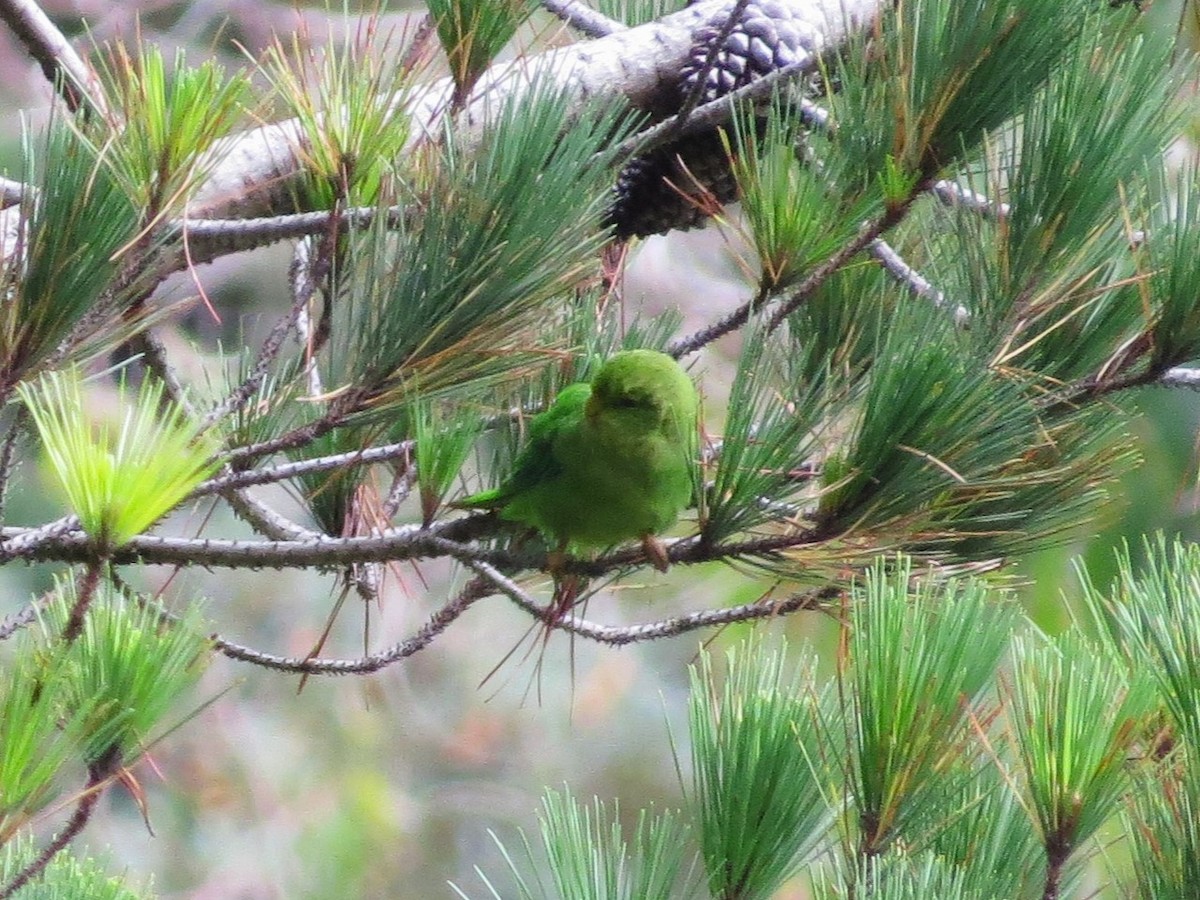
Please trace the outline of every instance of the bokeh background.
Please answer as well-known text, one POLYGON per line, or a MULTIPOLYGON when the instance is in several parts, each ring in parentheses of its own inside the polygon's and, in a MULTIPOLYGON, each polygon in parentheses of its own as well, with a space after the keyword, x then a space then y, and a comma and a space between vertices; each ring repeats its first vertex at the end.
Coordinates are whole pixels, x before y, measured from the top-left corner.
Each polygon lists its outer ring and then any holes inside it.
MULTIPOLYGON (((178 729, 163 737, 137 772, 148 793, 150 831, 133 802, 118 789, 106 792, 101 814, 85 835, 88 848, 137 880, 151 876, 158 893, 169 898, 385 898, 453 896, 448 880, 476 898, 488 895, 473 867, 480 866, 500 888, 507 880, 492 833, 519 849, 518 828, 536 834, 535 812, 544 788, 569 786, 578 796, 618 800, 627 816, 646 805, 677 806, 681 798, 677 761, 686 773, 686 673, 702 639, 719 647, 744 635, 741 628, 613 650, 554 636, 540 668, 520 651, 489 679, 489 674, 528 633, 530 619, 500 597, 474 607, 429 650, 370 678, 313 678, 300 694, 297 680, 217 657, 191 707, 177 710, 178 729)), ((1015 565, 1028 610, 1051 631, 1065 624, 1076 587, 1072 564, 1081 559, 1102 584, 1112 571, 1112 549, 1154 530, 1196 535, 1196 440, 1200 394, 1146 388, 1129 432, 1145 457, 1085 534, 1015 565)), ((238 67, 260 54, 275 35, 321 44, 356 25, 340 8, 259 0, 45 1, 44 8, 82 50, 137 34, 168 52, 182 48, 193 62, 212 56, 238 67)), ((303 655, 313 646, 337 593, 332 579, 303 573, 162 570, 141 572, 141 585, 179 598, 204 597, 208 619, 227 638, 272 652, 303 655)), ((197 304, 166 337, 198 371, 213 363, 218 346, 236 347, 264 332, 286 309, 289 248, 278 247, 221 260, 194 273, 221 316, 219 323, 197 304)), ((632 263, 625 297, 631 310, 682 309, 689 324, 708 321, 744 297, 736 237, 711 229, 644 242, 632 263)), ((650 620, 678 612, 753 600, 763 586, 717 566, 647 578, 593 600, 588 617, 614 623, 650 620)), ((40 71, 9 35, 0 29, 0 168, 19 178, 21 133, 46 121, 53 100, 40 71)), ((391 569, 381 606, 370 610, 369 644, 376 649, 408 636, 462 581, 453 571, 433 565, 391 569)), ((693 369, 707 396, 710 424, 717 428, 737 339, 719 345, 693 369)), ((0 615, 14 611, 50 584, 53 567, 0 568, 0 615)), ((831 657, 832 625, 819 615, 800 615, 758 627, 772 638, 811 643, 826 662, 831 657)), ((10 504, 12 522, 41 523, 60 511, 27 469, 10 504)), ((359 656, 364 641, 363 604, 351 598, 326 649, 328 655, 359 656)), ((386 8, 380 27, 402 30, 415 5, 407 2, 386 8)), ((165 301, 197 293, 190 275, 168 285, 165 301)), ((566 40, 547 16, 536 21, 537 40, 566 40)), ((1178 7, 1156 2, 1157 27, 1174 28, 1178 7)), ((218 516, 210 533, 241 534, 241 526, 218 516)), ((271 495, 285 510, 301 515, 289 496, 271 495)), ((172 527, 194 532, 199 520, 179 520, 172 527)))

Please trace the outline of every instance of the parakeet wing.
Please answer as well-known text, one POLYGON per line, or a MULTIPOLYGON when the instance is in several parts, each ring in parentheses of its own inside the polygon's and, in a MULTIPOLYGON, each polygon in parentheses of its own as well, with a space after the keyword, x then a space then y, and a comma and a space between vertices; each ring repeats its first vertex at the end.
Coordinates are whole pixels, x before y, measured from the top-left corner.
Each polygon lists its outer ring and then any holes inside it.
POLYGON ((493 489, 477 493, 454 503, 457 508, 491 509, 503 507, 514 497, 559 474, 563 468, 554 451, 555 438, 566 428, 572 427, 582 419, 586 404, 591 394, 591 386, 585 383, 576 383, 563 389, 549 409, 533 418, 529 426, 527 440, 515 459, 513 469, 501 485, 493 489))

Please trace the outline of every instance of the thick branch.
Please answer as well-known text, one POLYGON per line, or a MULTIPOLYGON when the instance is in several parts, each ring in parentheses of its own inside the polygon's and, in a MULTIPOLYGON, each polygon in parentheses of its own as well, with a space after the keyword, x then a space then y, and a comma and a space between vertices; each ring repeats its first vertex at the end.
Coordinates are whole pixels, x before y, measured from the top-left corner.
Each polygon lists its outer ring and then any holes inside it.
POLYGON ((56 87, 72 112, 86 107, 102 115, 106 112, 102 92, 91 70, 60 31, 33 0, 0 0, 0 19, 9 27, 39 64, 45 77, 56 87))
MULTIPOLYGON (((338 538, 321 535, 311 540, 260 541, 140 536, 113 553, 111 559, 116 565, 133 563, 242 568, 250 567, 342 569, 355 563, 388 562, 422 558, 448 557, 467 564, 478 561, 509 571, 533 569, 549 570, 545 551, 517 551, 476 547, 462 541, 472 539, 481 527, 494 526, 493 515, 471 515, 427 529, 411 526, 380 536, 338 538)), ((807 530, 712 545, 693 537, 669 541, 666 554, 672 564, 691 564, 736 558, 770 556, 787 549, 812 543, 817 538, 807 530)), ((91 540, 81 532, 58 533, 49 538, 46 529, 29 530, 9 527, 0 530, 5 540, 0 549, 7 558, 68 562, 85 562, 94 551, 91 540), (41 540, 29 540, 32 533, 38 534, 41 540)), ((643 566, 647 561, 641 547, 615 551, 592 560, 574 559, 557 568, 562 572, 595 578, 621 568, 643 566)))

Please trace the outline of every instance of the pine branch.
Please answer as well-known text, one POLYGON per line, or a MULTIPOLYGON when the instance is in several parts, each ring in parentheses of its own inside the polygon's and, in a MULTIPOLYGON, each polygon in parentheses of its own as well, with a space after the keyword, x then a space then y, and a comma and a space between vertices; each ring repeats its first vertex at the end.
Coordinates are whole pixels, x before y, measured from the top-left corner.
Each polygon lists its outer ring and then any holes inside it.
POLYGON ((591 38, 601 38, 626 29, 624 24, 603 15, 579 0, 539 0, 542 7, 584 36, 591 38))
POLYGON ((221 493, 232 488, 242 488, 294 479, 303 475, 406 458, 411 455, 414 445, 411 440, 321 457, 285 463, 263 469, 230 472, 202 483, 193 493, 193 497, 221 493))
MULTIPOLYGON (((489 514, 464 517, 425 529, 410 525, 379 536, 341 538, 318 534, 310 539, 253 541, 144 535, 134 538, 112 554, 112 562, 123 565, 134 563, 237 568, 251 567, 343 569, 348 565, 439 557, 447 557, 466 564, 480 561, 507 571, 532 570, 551 571, 546 552, 480 548, 461 541, 473 539, 482 528, 495 528, 495 517, 489 514)), ((70 530, 68 519, 38 529, 0 528, 0 559, 19 558, 34 561, 85 562, 93 551, 91 540, 81 532, 70 530)), ((685 565, 724 560, 771 557, 787 550, 813 543, 817 538, 814 532, 800 531, 789 534, 711 544, 697 537, 676 539, 666 543, 667 558, 671 564, 685 565)), ((641 547, 615 551, 590 560, 568 559, 556 571, 593 578, 626 568, 648 564, 641 547)))
MULTIPOLYGON (((818 610, 829 606, 841 594, 840 589, 829 587, 799 592, 779 600, 769 598, 728 608, 701 611, 661 620, 625 626, 604 625, 574 616, 554 616, 551 608, 537 603, 513 582, 485 563, 474 562, 468 566, 481 574, 466 585, 456 596, 433 613, 425 625, 410 637, 376 653, 357 658, 336 659, 287 657, 251 648, 215 634, 210 637, 216 649, 227 657, 272 670, 309 675, 345 675, 374 673, 411 656, 427 647, 477 601, 497 592, 503 594, 538 621, 549 622, 553 619, 552 627, 603 644, 619 646, 651 640, 674 637, 700 629, 778 617, 801 611, 818 610)), ((177 619, 165 610, 157 610, 166 623, 177 619)))
POLYGON ((60 94, 72 113, 85 108, 101 116, 107 115, 103 94, 91 69, 76 52, 71 44, 33 0, 0 0, 0 19, 9 27, 39 64, 44 75, 60 94))
POLYGON ((57 854, 63 850, 83 831, 91 817, 106 782, 105 775, 99 769, 92 767, 86 784, 79 797, 75 809, 67 823, 27 866, 14 876, 7 884, 0 888, 0 900, 7 900, 15 895, 22 888, 41 874, 57 854))
MULTIPOLYGON (((863 250, 869 247, 883 233, 900 222, 907 214, 919 193, 915 190, 907 201, 888 210, 873 222, 865 224, 854 238, 816 267, 795 287, 773 312, 768 323, 768 331, 774 331, 834 274, 847 264, 863 250)), ((671 344, 667 351, 677 359, 694 353, 716 340, 742 327, 773 298, 759 294, 716 322, 671 344)))

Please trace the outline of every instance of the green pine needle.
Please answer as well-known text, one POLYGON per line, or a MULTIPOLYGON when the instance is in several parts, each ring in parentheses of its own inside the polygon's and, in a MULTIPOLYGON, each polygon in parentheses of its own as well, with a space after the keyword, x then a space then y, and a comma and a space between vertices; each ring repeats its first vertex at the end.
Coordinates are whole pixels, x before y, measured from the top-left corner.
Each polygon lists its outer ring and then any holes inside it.
POLYGON ((163 404, 163 384, 151 378, 144 381, 132 406, 125 407, 120 427, 116 431, 107 423, 96 424, 87 413, 78 373, 49 372, 36 382, 19 386, 20 395, 33 417, 50 466, 71 507, 86 532, 105 552, 115 549, 141 533, 184 500, 197 485, 217 469, 216 444, 177 407, 163 404))
POLYGON ((451 74, 456 86, 455 107, 462 106, 476 81, 515 34, 517 29, 538 5, 528 0, 426 0, 440 41, 449 62, 451 74))
POLYGON ((594 0, 589 4, 609 18, 632 27, 662 18, 662 17, 682 10, 689 0, 594 0))
POLYGON ((1200 243, 1200 186, 1195 168, 1183 167, 1173 177, 1162 171, 1157 173, 1152 209, 1145 227, 1144 243, 1145 257, 1140 268, 1148 276, 1143 296, 1150 300, 1153 319, 1147 324, 1151 357, 1148 364, 1153 372, 1200 358, 1200 305, 1195 302, 1200 293, 1200 255, 1195 252, 1200 243))
MULTIPOLYGON (((69 849, 56 855, 41 875, 26 885, 16 896, 21 900, 152 900, 156 895, 148 890, 135 890, 124 883, 123 879, 107 874, 96 861, 78 856, 69 849)), ((4 843, 0 853, 0 884, 6 884, 34 859, 40 849, 30 835, 24 835, 4 843)))
POLYGON ((6 397, 20 379, 31 376, 49 363, 106 352, 134 333, 137 323, 124 320, 117 310, 118 298, 105 296, 122 264, 121 254, 138 232, 138 212, 99 153, 68 124, 58 120, 52 122, 41 145, 25 144, 27 179, 36 184, 37 192, 28 192, 21 210, 22 245, 0 267, 0 384, 0 397, 6 397))
POLYGON ((1029 804, 1040 831, 1048 863, 1057 869, 1114 813, 1130 782, 1127 761, 1134 739, 1141 736, 1154 699, 1146 678, 1130 677, 1076 632, 1070 631, 1054 639, 1019 634, 1012 645, 1014 670, 1009 720, 1027 786, 1029 804))
POLYGON ((521 376, 527 366, 543 361, 547 349, 536 342, 547 321, 559 318, 560 306, 592 272, 605 236, 599 224, 609 199, 610 171, 604 149, 617 125, 612 114, 600 113, 571 125, 568 97, 558 89, 537 85, 516 100, 508 101, 477 147, 462 149, 451 141, 434 165, 428 188, 432 200, 396 233, 387 231, 385 223, 348 239, 348 282, 323 373, 333 392, 354 387, 343 402, 358 401, 366 418, 391 418, 414 397, 414 383, 427 399, 453 393, 460 402, 471 399, 469 393, 497 380, 521 376))
POLYGON ((341 46, 304 49, 300 35, 293 35, 290 49, 277 39, 268 49, 260 71, 277 92, 288 112, 296 118, 301 138, 294 149, 303 162, 305 193, 301 206, 330 210, 338 201, 353 206, 376 205, 395 193, 395 172, 411 134, 408 120, 401 112, 414 75, 396 62, 397 53, 388 34, 381 38, 372 17, 356 30, 347 26, 341 46))
POLYGON ((684 858, 685 832, 676 815, 668 811, 657 814, 642 810, 630 840, 623 835, 616 804, 611 812, 597 799, 590 805, 581 804, 569 795, 548 791, 543 798, 544 811, 541 816, 542 837, 555 887, 554 896, 563 900, 669 900, 674 897, 684 858))
POLYGON ((785 647, 770 652, 752 644, 728 654, 728 671, 722 684, 718 686, 711 657, 702 651, 699 669, 692 668, 689 716, 694 778, 692 803, 710 895, 723 900, 769 898, 802 867, 832 825, 832 815, 811 760, 817 759, 817 724, 826 698, 814 686, 807 667, 785 675, 785 647))
POLYGON ((1045 3, 1038 0, 931 0, 899 3, 887 11, 880 26, 858 40, 846 47, 833 74, 841 88, 829 97, 831 113, 838 126, 837 143, 860 172, 860 184, 871 185, 880 178, 914 185, 933 176, 978 145, 987 132, 1014 117, 1032 94, 1049 81, 1076 47, 1089 6, 1085 0, 1045 3))
POLYGON ((817 453, 821 434, 812 424, 819 421, 825 396, 823 383, 790 386, 783 371, 782 348, 776 343, 753 335, 744 343, 728 405, 728 416, 710 490, 706 491, 702 513, 702 539, 715 543, 741 532, 748 532, 781 516, 770 503, 784 504, 807 488, 798 474, 817 453))
POLYGON ((416 442, 415 454, 417 487, 419 492, 423 524, 427 526, 432 523, 444 498, 453 485, 486 423, 477 410, 467 407, 448 409, 420 402, 415 410, 413 435, 416 442))
MULTIPOLYGON (((141 755, 149 744, 151 733, 162 727, 162 719, 195 684, 207 662, 210 645, 194 607, 175 624, 166 625, 151 605, 132 602, 102 580, 88 613, 81 636, 66 649, 69 677, 60 696, 67 716, 81 709, 90 710, 81 739, 84 758, 90 763, 118 761, 123 766, 141 755)), ((62 645, 58 637, 76 600, 74 582, 61 579, 56 586, 53 602, 42 615, 44 653, 61 652, 62 645)))
POLYGON ((183 51, 177 51, 169 73, 160 47, 138 44, 132 50, 119 43, 113 48, 102 70, 113 108, 121 114, 119 127, 113 125, 110 154, 127 190, 151 217, 181 214, 190 195, 220 158, 211 152, 217 141, 229 133, 239 121, 251 88, 248 76, 242 70, 230 74, 215 60, 209 58, 196 67, 188 67, 183 51))
POLYGON ((1196 601, 1200 575, 1200 546, 1178 540, 1169 542, 1161 534, 1144 542, 1144 560, 1139 568, 1134 567, 1129 547, 1117 553, 1117 580, 1110 592, 1101 591, 1081 568, 1077 567, 1088 603, 1100 620, 1108 622, 1112 638, 1131 655, 1133 668, 1152 674, 1159 696, 1188 747, 1200 749, 1200 629, 1200 606, 1196 601))
POLYGON ((970 881, 968 872, 952 865, 945 859, 931 852, 917 853, 891 853, 866 859, 857 871, 840 870, 832 874, 823 874, 814 885, 814 899, 819 900, 853 900, 858 897, 878 900, 980 900, 1001 895, 977 891, 970 881))
POLYGON ((1200 778, 1194 753, 1190 749, 1186 767, 1165 766, 1153 772, 1141 772, 1135 783, 1131 804, 1125 811, 1125 831, 1130 844, 1134 878, 1127 888, 1127 896, 1143 900, 1192 900, 1200 880, 1200 778))
POLYGON ((798 158, 803 134, 797 118, 789 113, 777 97, 770 107, 764 126, 759 125, 756 111, 734 117, 734 146, 729 149, 749 234, 757 252, 762 293, 780 290, 795 282, 805 271, 828 257, 853 237, 858 226, 872 214, 865 203, 850 211, 840 209, 835 186, 838 179, 829 162, 818 169, 798 158))
POLYGON ((916 822, 929 821, 929 799, 936 796, 938 781, 946 777, 942 761, 961 754, 964 722, 976 697, 989 685, 1015 619, 1014 608, 990 595, 984 583, 970 580, 938 582, 930 578, 913 583, 911 561, 899 557, 892 566, 878 561, 857 591, 851 612, 849 647, 850 669, 846 676, 849 726, 853 749, 848 781, 860 827, 859 844, 866 855, 882 852, 916 822))
POLYGON ((19 655, 0 671, 0 845, 4 845, 38 813, 55 800, 62 783, 60 776, 63 769, 76 758, 81 740, 93 715, 101 706, 100 698, 93 698, 67 712, 62 701, 68 692, 73 674, 59 653, 40 654, 24 640, 19 655))

